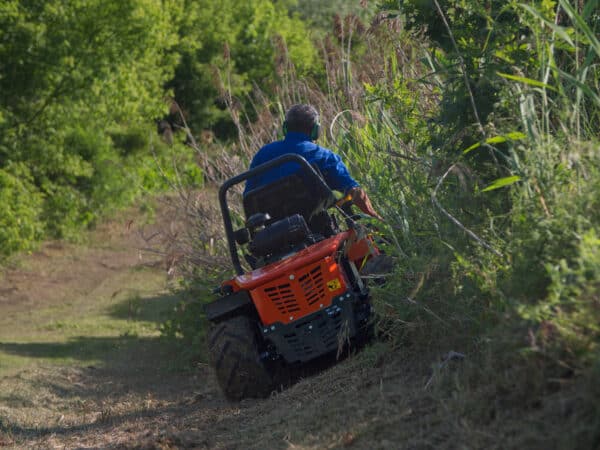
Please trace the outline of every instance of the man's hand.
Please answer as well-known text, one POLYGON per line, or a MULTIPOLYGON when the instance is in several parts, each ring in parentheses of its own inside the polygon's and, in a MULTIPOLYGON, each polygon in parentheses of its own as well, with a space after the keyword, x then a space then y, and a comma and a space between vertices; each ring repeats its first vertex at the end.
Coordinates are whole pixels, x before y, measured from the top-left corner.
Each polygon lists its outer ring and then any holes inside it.
POLYGON ((352 198, 353 203, 363 211, 364 213, 369 215, 380 220, 383 220, 381 216, 375 211, 367 194, 361 187, 356 187, 349 190, 348 193, 352 198))

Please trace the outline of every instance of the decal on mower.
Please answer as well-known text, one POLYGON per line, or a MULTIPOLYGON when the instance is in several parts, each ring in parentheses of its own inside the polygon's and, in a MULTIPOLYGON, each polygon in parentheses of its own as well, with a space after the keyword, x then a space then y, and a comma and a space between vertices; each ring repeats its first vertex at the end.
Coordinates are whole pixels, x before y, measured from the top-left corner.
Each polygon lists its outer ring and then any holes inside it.
POLYGON ((328 286, 329 291, 335 291, 341 288, 341 283, 339 279, 337 278, 335 278, 327 283, 327 288, 328 286))

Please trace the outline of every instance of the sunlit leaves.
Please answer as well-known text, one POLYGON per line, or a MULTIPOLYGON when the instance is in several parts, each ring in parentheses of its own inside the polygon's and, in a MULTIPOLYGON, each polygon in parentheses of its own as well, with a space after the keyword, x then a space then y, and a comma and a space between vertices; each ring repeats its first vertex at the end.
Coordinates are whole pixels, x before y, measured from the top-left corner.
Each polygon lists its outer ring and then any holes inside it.
POLYGON ((511 132, 504 135, 498 136, 494 136, 486 139, 483 143, 481 142, 476 143, 463 150, 463 154, 466 154, 478 148, 484 144, 492 145, 504 143, 508 141, 512 141, 521 140, 525 138, 524 134, 520 132, 511 132))
MULTIPOLYGON (((19 187, 20 199, 3 204, 6 230, 2 251, 9 252, 29 246, 28 241, 40 238, 42 229, 60 236, 89 223, 107 207, 120 202, 139 187, 127 179, 126 161, 121 160, 106 131, 113 126, 148 124, 165 112, 164 85, 172 75, 178 56, 170 51, 179 39, 173 21, 179 10, 166 8, 172 1, 159 3, 148 0, 104 1, 96 0, 52 0, 44 2, 7 1, 0 5, 0 136, 0 170, 19 166, 27 176, 19 187), (25 222, 37 231, 31 233, 11 232, 11 227, 23 227, 25 222), (23 221, 20 225, 7 219, 16 215, 23 221)), ((5 198, 10 199, 15 188, 4 187, 5 198)))
POLYGON ((281 3, 267 0, 256 0, 249 2, 241 2, 233 0, 190 2, 186 4, 185 13, 178 23, 181 40, 177 47, 181 57, 175 76, 169 84, 174 90, 176 99, 189 114, 188 122, 194 130, 211 127, 222 137, 235 131, 228 114, 224 109, 228 96, 234 97, 236 103, 244 103, 255 84, 267 92, 272 91, 275 83, 282 82, 277 75, 287 70, 288 66, 280 67, 287 56, 300 74, 309 73, 316 64, 316 50, 310 38, 310 32, 305 23, 295 17, 291 17, 281 3))
POLYGON ((515 175, 515 176, 504 177, 496 180, 483 189, 482 188, 482 192, 486 192, 509 186, 519 181, 520 181, 521 177, 515 175))

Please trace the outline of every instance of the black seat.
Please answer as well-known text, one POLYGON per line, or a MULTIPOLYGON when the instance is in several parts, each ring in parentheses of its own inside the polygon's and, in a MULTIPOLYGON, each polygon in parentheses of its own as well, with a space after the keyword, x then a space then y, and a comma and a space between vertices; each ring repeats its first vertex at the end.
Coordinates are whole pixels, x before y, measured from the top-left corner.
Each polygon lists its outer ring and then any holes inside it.
POLYGON ((252 190, 245 195, 243 199, 244 212, 247 218, 257 213, 269 213, 272 222, 297 214, 302 215, 308 224, 311 219, 331 205, 334 201, 331 191, 327 191, 321 186, 315 183, 308 184, 299 174, 293 174, 252 190))

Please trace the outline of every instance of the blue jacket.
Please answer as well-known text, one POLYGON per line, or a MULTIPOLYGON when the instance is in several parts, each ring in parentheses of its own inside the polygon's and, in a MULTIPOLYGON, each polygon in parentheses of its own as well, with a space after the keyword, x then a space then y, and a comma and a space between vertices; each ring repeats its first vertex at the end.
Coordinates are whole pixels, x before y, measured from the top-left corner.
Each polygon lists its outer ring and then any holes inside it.
MULTIPOLYGON (((293 153, 302 156, 311 164, 318 168, 331 189, 345 193, 350 189, 359 185, 350 175, 348 170, 339 156, 328 149, 319 146, 311 141, 309 136, 303 133, 295 132, 288 132, 284 140, 267 144, 258 151, 251 162, 250 169, 287 153, 293 153)), ((252 178, 247 181, 244 194, 256 188, 270 183, 298 171, 298 165, 293 163, 287 163, 263 174, 252 178)))

